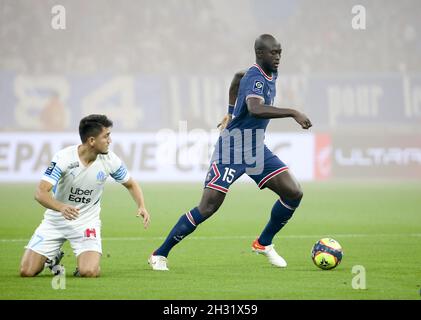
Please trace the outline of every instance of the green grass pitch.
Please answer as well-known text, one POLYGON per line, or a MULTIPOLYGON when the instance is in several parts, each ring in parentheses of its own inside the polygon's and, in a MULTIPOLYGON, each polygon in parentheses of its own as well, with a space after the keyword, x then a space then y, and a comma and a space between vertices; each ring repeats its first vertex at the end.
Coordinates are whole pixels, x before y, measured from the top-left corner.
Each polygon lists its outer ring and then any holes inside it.
POLYGON ((62 262, 66 268, 65 290, 55 290, 52 286, 52 276, 46 271, 34 278, 19 278, 18 269, 23 248, 42 219, 43 208, 33 200, 34 184, 0 186, 0 280, 1 284, 0 299, 260 299, 420 299, 421 271, 421 183, 394 182, 348 183, 303 183, 304 197, 301 206, 290 222, 274 240, 276 247, 288 262, 287 269, 272 268, 264 257, 251 252, 251 243, 264 227, 276 197, 268 190, 260 191, 252 184, 237 184, 232 187, 222 208, 191 235, 174 248, 169 257, 170 272, 153 272, 147 264, 148 255, 161 243, 181 214, 197 204, 201 194, 201 184, 142 184, 152 219, 151 227, 145 231, 135 215, 135 206, 125 188, 116 184, 107 184, 102 201, 102 218, 103 256, 101 264, 102 276, 97 279, 73 278, 72 273, 77 263, 67 242, 64 247, 65 256, 62 262), (312 245, 321 237, 331 237, 339 241, 345 251, 342 263, 334 270, 326 271, 316 268, 311 261, 310 252, 312 245), (352 267, 359 264, 365 268, 366 289, 352 289, 353 278, 352 267))

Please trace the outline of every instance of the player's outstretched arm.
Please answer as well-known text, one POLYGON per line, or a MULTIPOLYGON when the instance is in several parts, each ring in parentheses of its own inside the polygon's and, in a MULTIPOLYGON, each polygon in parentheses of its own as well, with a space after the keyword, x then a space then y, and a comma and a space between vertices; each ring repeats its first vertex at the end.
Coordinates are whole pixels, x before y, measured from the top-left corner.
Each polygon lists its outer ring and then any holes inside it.
POLYGON ((134 178, 131 178, 126 182, 122 184, 127 188, 135 202, 136 202, 138 209, 136 217, 142 216, 143 218, 143 222, 145 230, 148 226, 150 222, 150 216, 145 206, 145 203, 143 193, 140 187, 133 179, 134 178))
POLYGON ((78 217, 79 213, 78 209, 70 205, 65 204, 57 200, 52 197, 51 192, 53 185, 47 181, 41 180, 36 189, 35 198, 40 204, 46 208, 62 213, 65 219, 70 220, 74 220, 78 217))
POLYGON ((296 122, 300 124, 303 129, 309 129, 312 125, 311 121, 305 114, 293 109, 287 108, 280 108, 272 106, 265 105, 263 99, 252 97, 247 98, 247 104, 248 110, 253 117, 269 119, 274 118, 281 118, 292 117, 296 122))
MULTIPOLYGON (((231 82, 229 90, 229 104, 230 106, 234 106, 236 102, 238 95, 239 88, 240 82, 242 78, 245 74, 247 70, 243 70, 236 72, 231 82)), ((221 131, 225 129, 232 119, 232 113, 228 112, 217 126, 221 131)))

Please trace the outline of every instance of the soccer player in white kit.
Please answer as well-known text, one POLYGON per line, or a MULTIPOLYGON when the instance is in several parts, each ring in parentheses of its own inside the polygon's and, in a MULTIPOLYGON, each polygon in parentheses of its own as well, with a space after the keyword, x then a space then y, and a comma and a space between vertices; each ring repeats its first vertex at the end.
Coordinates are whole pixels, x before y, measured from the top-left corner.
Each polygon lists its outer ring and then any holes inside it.
POLYGON ((82 144, 68 147, 55 154, 50 165, 45 172, 36 190, 35 199, 46 208, 44 218, 27 245, 21 261, 20 274, 23 277, 35 276, 43 270, 46 265, 51 268, 59 263, 63 254, 61 248, 64 242, 68 240, 77 259, 77 266, 78 275, 86 277, 97 277, 100 273, 100 260, 102 252, 101 241, 100 200, 105 182, 109 176, 127 188, 138 207, 137 217, 142 216, 144 227, 147 228, 151 217, 146 209, 143 194, 137 183, 130 177, 129 173, 119 157, 109 150, 112 122, 104 115, 90 115, 80 120, 79 131, 82 144))

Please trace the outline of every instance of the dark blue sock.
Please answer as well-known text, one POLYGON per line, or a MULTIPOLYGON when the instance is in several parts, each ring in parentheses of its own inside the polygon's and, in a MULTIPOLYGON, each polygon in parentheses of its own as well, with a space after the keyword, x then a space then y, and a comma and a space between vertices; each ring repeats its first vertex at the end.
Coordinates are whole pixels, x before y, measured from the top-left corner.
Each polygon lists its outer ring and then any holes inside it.
POLYGON ((271 213, 271 217, 268 223, 262 233, 258 239, 259 243, 264 246, 270 245, 275 235, 279 232, 292 216, 295 210, 298 206, 302 198, 295 200, 285 200, 281 199, 277 200, 272 209, 271 213))
POLYGON ((176 224, 173 228, 164 242, 153 254, 167 257, 171 249, 185 237, 194 231, 198 225, 204 221, 205 219, 200 213, 197 207, 187 213, 182 215, 176 224))

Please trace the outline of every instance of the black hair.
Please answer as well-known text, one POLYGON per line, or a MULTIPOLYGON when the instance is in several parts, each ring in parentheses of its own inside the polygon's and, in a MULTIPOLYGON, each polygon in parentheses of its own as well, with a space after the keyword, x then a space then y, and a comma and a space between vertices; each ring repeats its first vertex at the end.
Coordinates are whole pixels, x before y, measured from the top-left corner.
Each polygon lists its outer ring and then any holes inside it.
POLYGON ((96 137, 102 132, 103 128, 108 128, 113 126, 113 122, 104 115, 94 114, 85 117, 81 119, 79 126, 79 133, 82 143, 85 143, 89 137, 96 137))
POLYGON ((263 50, 267 48, 268 48, 268 42, 275 41, 277 40, 271 35, 269 34, 263 34, 259 36, 255 41, 254 48, 256 53, 259 50, 263 50))

